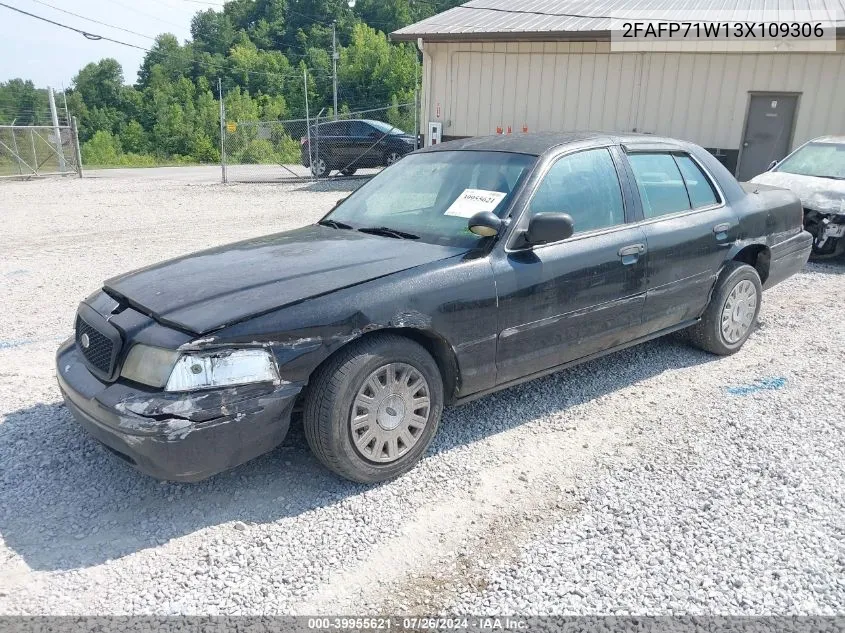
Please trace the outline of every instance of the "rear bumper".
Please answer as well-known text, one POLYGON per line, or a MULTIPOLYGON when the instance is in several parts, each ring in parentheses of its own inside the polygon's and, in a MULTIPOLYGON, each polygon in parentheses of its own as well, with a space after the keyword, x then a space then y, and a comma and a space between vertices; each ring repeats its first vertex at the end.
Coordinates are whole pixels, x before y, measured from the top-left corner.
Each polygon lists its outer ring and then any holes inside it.
POLYGON ((769 267, 769 274, 763 287, 767 289, 800 271, 806 264, 812 250, 813 236, 806 231, 802 231, 796 235, 778 244, 771 247, 771 257, 769 267))
POLYGON ((57 378, 67 407, 87 432, 124 460, 143 472, 158 479, 188 482, 198 481, 234 467, 271 450, 283 441, 289 427, 291 410, 302 385, 246 385, 222 389, 174 394, 138 388, 122 383, 104 383, 91 374, 82 360, 73 341, 69 340, 57 351, 57 378))

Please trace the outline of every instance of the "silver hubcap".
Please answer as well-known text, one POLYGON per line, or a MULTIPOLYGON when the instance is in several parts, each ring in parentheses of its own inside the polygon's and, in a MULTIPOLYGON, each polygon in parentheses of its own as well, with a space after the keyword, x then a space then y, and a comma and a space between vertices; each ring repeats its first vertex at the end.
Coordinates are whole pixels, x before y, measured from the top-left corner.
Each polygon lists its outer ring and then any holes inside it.
POLYGON ((390 153, 387 160, 388 165, 391 165, 397 162, 402 157, 397 153, 390 153))
POLYGON ((747 280, 741 280, 732 290, 728 296, 722 311, 721 327, 722 336, 728 344, 733 344, 742 339, 750 329, 756 311, 758 298, 756 289, 753 283, 747 280))
POLYGON ((318 176, 324 174, 326 169, 326 162, 322 159, 317 159, 313 164, 312 169, 313 173, 318 176))
POLYGON ((419 440, 428 421, 430 409, 430 393, 428 383, 419 371, 406 363, 391 363, 377 369, 369 375, 355 397, 350 417, 350 428, 354 445, 361 455, 371 461, 381 463, 393 462, 405 455, 419 440))

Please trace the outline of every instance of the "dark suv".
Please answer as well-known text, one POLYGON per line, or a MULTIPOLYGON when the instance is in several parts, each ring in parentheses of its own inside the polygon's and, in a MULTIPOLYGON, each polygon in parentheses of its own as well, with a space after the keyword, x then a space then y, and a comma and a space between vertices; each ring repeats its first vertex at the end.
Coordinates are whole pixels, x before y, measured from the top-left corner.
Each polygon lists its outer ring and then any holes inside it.
POLYGON ((338 170, 345 175, 352 175, 360 168, 367 168, 389 166, 415 149, 415 140, 413 136, 387 123, 375 120, 347 120, 322 123, 311 127, 310 137, 302 137, 301 142, 302 165, 309 167, 315 176, 326 176, 333 170, 338 170))

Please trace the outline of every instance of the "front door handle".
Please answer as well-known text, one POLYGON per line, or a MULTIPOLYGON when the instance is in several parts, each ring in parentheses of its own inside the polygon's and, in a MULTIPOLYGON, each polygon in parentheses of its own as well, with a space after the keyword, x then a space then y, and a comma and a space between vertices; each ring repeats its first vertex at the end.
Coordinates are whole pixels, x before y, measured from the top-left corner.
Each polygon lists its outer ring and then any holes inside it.
POLYGON ((636 244, 625 246, 619 249, 618 253, 624 265, 631 265, 637 262, 640 256, 644 253, 646 249, 645 245, 640 243, 641 244, 636 244))

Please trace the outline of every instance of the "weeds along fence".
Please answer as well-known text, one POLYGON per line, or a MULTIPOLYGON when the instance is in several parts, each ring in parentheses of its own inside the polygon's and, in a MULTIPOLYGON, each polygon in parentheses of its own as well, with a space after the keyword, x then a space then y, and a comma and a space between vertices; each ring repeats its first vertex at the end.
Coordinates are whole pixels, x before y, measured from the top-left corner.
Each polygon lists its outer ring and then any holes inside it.
POLYGON ((26 178, 51 175, 81 175, 80 149, 75 128, 70 126, 0 126, 0 178, 26 178))
POLYGON ((221 162, 223 182, 275 182, 317 180, 331 178, 368 177, 400 159, 419 145, 417 109, 413 102, 326 116, 320 111, 319 116, 276 121, 226 121, 221 127, 221 162))

